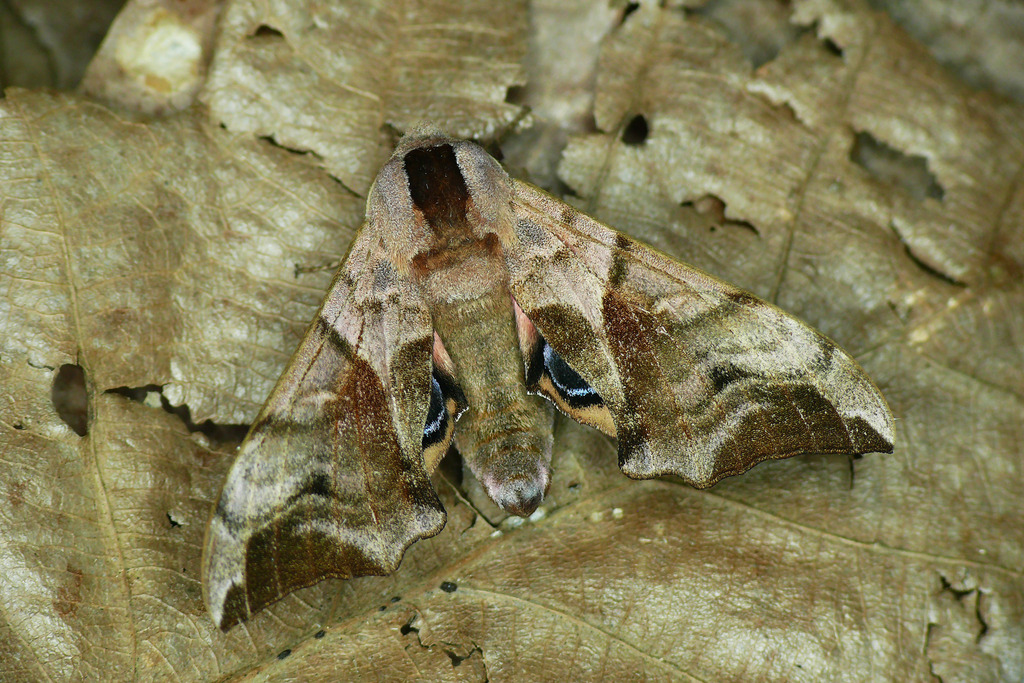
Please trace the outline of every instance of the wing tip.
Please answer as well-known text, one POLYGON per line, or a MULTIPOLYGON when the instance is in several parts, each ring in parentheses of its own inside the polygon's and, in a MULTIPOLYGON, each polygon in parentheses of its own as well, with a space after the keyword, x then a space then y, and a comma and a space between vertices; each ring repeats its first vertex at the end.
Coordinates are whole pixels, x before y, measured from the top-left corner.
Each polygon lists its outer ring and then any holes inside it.
POLYGON ((868 453, 882 453, 889 454, 894 451, 895 444, 893 416, 887 411, 881 417, 883 418, 881 424, 876 424, 866 418, 858 417, 848 422, 848 426, 851 436, 855 437, 853 455, 860 455, 868 453))

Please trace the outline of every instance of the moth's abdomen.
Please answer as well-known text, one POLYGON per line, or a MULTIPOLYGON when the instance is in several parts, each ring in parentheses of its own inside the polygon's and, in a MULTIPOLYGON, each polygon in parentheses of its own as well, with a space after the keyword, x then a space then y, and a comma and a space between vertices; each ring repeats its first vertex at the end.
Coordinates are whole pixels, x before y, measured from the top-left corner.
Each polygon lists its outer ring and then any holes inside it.
POLYGON ((542 501, 550 483, 550 465, 552 441, 550 404, 538 397, 530 396, 523 392, 516 400, 499 403, 495 400, 481 408, 471 406, 459 423, 456 437, 459 450, 475 475, 487 491, 492 500, 507 511, 520 516, 529 516, 542 501))
MULTIPOLYGON (((464 393, 468 407, 455 429, 455 442, 465 461, 494 501, 510 512, 521 515, 530 515, 543 497, 550 480, 549 469, 551 446, 551 413, 546 404, 529 395, 525 382, 524 369, 510 295, 504 281, 496 279, 474 297, 436 300, 433 310, 433 321, 444 355, 450 359, 454 380, 464 393)), ((462 264, 454 264, 443 277, 455 278, 462 264)), ((502 272, 503 264, 495 258, 490 269, 502 272)), ((440 395, 444 397, 444 385, 439 382, 440 395)))

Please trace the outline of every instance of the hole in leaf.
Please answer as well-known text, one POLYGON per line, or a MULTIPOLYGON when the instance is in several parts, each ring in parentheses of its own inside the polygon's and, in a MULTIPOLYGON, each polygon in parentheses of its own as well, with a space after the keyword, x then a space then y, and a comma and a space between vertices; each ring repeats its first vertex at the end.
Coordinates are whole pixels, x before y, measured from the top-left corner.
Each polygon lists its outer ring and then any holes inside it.
POLYGON ((440 589, 447 593, 452 593, 456 591, 458 587, 456 583, 448 581, 440 583, 440 589))
POLYGON ((759 235, 757 228, 750 222, 726 217, 725 212, 726 206, 725 202, 716 196, 708 194, 689 202, 684 202, 681 206, 692 218, 696 226, 703 224, 710 233, 716 233, 725 228, 737 228, 748 231, 754 235, 759 235))
POLYGON ((319 630, 314 636, 314 638, 319 639, 321 639, 325 637, 326 633, 324 630, 319 630))
POLYGON ((283 660, 287 658, 292 653, 292 649, 283 649, 277 656, 278 660, 283 660))
POLYGON ((624 8, 622 16, 620 20, 620 24, 624 23, 628 16, 638 10, 641 4, 637 2, 628 2, 624 8))
POLYGON ((526 100, 526 87, 523 85, 514 85, 509 87, 506 92, 505 101, 507 103, 515 105, 523 105, 526 100))
POLYGON ((852 161, 862 167, 882 182, 901 187, 917 200, 931 198, 942 201, 945 192, 927 167, 926 159, 918 155, 907 155, 889 146, 866 132, 858 132, 849 156, 852 161))
POLYGON ((647 139, 649 132, 648 123, 643 115, 639 114, 631 119, 623 131, 622 136, 622 140, 624 144, 634 146, 643 144, 647 139))
POLYGON ((51 400, 59 417, 79 436, 85 436, 88 432, 88 398, 84 370, 80 365, 65 364, 60 367, 54 380, 51 390, 51 400))
POLYGON ((901 243, 908 258, 923 271, 928 274, 939 279, 948 284, 958 287, 965 287, 966 284, 945 273, 928 263, 914 252, 896 228, 892 225, 892 229, 901 243))
POLYGON ((468 654, 464 656, 462 656, 451 650, 445 649, 444 651, 451 661, 453 668, 461 665, 466 660, 471 658, 476 653, 482 654, 482 650, 478 646, 470 650, 468 654))
POLYGON ((267 38, 265 37, 284 38, 283 33, 279 30, 265 24, 260 24, 252 35, 256 37, 267 38))
POLYGON ((983 613, 981 603, 985 594, 980 588, 964 589, 955 588, 950 581, 944 576, 939 574, 941 585, 943 591, 951 593, 955 599, 966 607, 970 607, 967 599, 974 594, 974 616, 978 622, 979 626, 978 632, 975 638, 975 643, 980 642, 983 637, 987 634, 989 627, 983 613))
POLYGON ((419 629, 415 628, 413 625, 416 619, 416 615, 414 613, 410 618, 400 629, 400 633, 403 635, 407 635, 412 632, 417 632, 418 634, 419 629))
POLYGON ((924 651, 928 652, 927 651, 934 636, 935 631, 936 631, 940 628, 940 624, 933 622, 929 622, 926 627, 926 632, 924 642, 924 651))
POLYGON ((962 601, 966 597, 974 593, 975 589, 957 589, 952 584, 945 576, 941 575, 939 576, 943 590, 951 593, 958 601, 962 601))
POLYGON ((311 149, 303 149, 295 147, 291 147, 274 138, 273 136, 265 135, 257 138, 275 147, 293 154, 310 157, 318 160, 323 158, 311 149))
POLYGON ((146 385, 139 387, 117 387, 108 390, 104 393, 116 394, 138 403, 152 407, 158 406, 165 411, 178 417, 190 432, 199 432, 205 435, 214 443, 240 442, 248 431, 248 425, 215 423, 211 420, 206 420, 199 424, 192 422, 188 405, 173 406, 162 393, 162 385, 146 385))
POLYGON ((844 56, 843 50, 839 45, 829 38, 825 38, 823 41, 824 46, 829 53, 841 58, 844 56))
POLYGON ((183 525, 175 519, 170 512, 167 512, 166 515, 169 522, 172 528, 177 528, 183 525))

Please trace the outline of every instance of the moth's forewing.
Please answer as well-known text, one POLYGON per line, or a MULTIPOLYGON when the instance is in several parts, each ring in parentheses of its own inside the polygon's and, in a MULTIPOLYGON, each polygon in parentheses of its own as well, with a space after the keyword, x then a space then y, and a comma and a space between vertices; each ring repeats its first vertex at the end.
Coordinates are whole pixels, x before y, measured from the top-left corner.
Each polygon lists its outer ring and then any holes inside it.
POLYGON ((204 599, 215 622, 225 630, 288 593, 326 578, 389 574, 396 569, 406 548, 416 540, 437 534, 444 526, 444 511, 423 467, 423 436, 430 398, 432 333, 429 314, 415 287, 374 254, 374 226, 368 226, 360 235, 320 311, 247 436, 228 475, 205 539, 203 566, 204 599))
POLYGON ((673 473, 695 486, 706 488, 726 476, 743 472, 758 462, 805 452, 838 453, 892 452, 893 418, 880 392, 852 358, 827 338, 774 306, 698 270, 679 263, 599 223, 528 184, 514 180, 515 236, 503 245, 511 278, 510 288, 519 306, 555 351, 598 394, 611 413, 619 442, 619 463, 625 474, 638 479, 673 473))

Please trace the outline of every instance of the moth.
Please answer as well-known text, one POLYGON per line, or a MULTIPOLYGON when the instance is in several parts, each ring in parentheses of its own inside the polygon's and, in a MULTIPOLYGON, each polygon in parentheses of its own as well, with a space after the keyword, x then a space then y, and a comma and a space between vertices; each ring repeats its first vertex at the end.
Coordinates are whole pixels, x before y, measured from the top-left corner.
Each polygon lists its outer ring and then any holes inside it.
POLYGON ((763 461, 807 452, 856 454, 893 451, 893 418, 881 394, 855 361, 826 337, 763 300, 632 240, 527 183, 512 178, 478 145, 422 128, 405 136, 370 188, 364 222, 311 325, 239 449, 208 527, 203 558, 204 599, 215 623, 224 631, 292 591, 327 578, 393 573, 410 543, 440 533, 446 515, 428 477, 452 443, 494 502, 512 514, 526 516, 535 510, 549 488, 553 415, 546 398, 565 414, 618 440, 618 464, 625 475, 642 480, 670 473, 701 489, 763 461))

